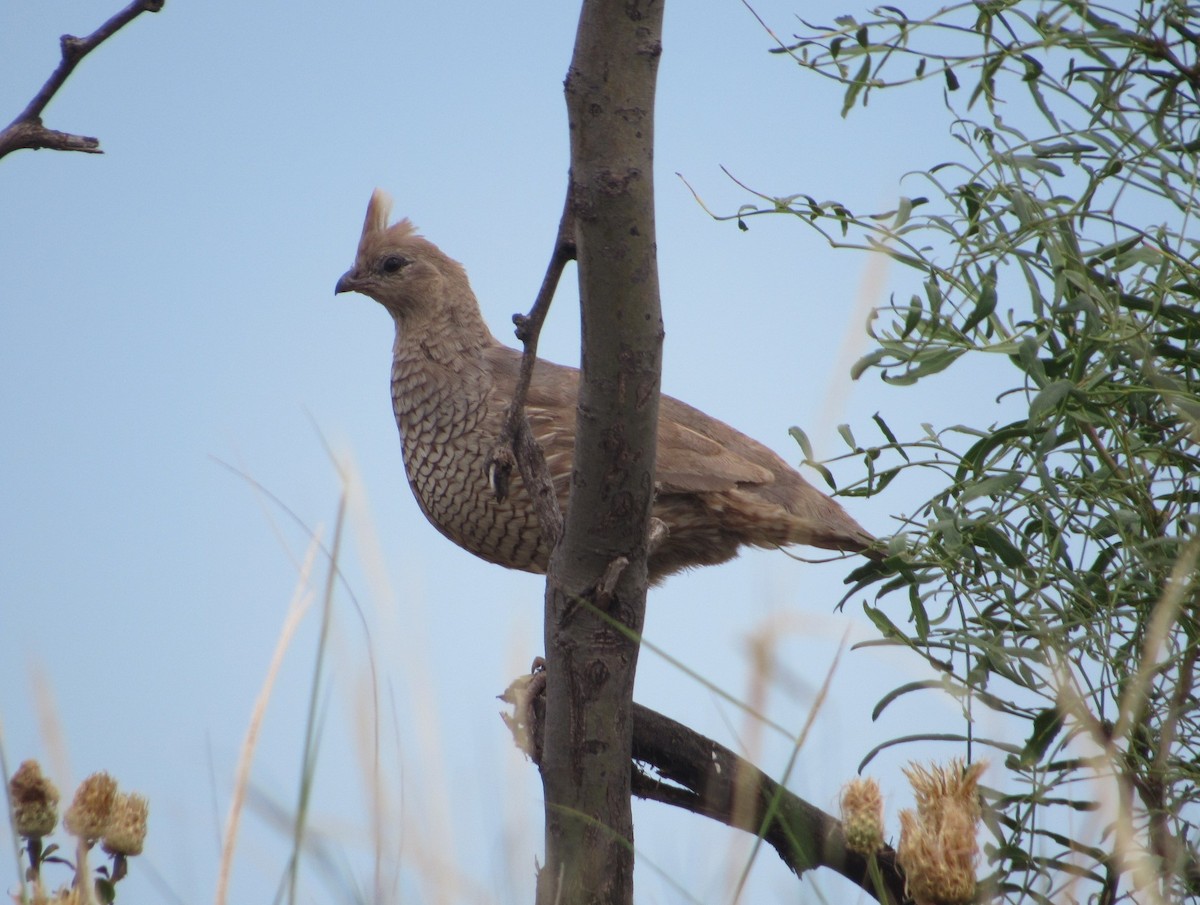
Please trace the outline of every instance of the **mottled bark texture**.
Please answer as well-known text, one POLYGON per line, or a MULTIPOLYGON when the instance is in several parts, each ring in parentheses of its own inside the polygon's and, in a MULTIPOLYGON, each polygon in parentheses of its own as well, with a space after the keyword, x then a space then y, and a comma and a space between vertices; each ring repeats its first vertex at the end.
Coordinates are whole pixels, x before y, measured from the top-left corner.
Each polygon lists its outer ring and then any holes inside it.
POLYGON ((658 288, 653 187, 654 98, 661 47, 663 4, 660 0, 585 0, 565 88, 571 139, 571 201, 575 222, 581 305, 582 359, 572 483, 563 537, 551 556, 546 599, 547 706, 542 775, 545 795, 546 861, 538 880, 538 904, 632 903, 634 862, 629 763, 632 740, 632 696, 647 590, 647 541, 653 501, 663 328, 658 288))

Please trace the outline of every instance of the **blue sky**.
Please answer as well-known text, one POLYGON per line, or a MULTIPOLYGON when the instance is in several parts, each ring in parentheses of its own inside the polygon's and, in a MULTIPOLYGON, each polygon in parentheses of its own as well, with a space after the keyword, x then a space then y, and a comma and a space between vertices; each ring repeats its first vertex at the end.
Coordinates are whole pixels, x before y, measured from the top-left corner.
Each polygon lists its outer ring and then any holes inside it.
MULTIPOLYGON (((8 224, 0 248, 0 525, 0 719, 9 765, 38 756, 65 789, 99 768, 151 798, 151 838, 124 889, 126 901, 210 901, 238 749, 294 590, 310 527, 331 538, 344 469, 353 478, 322 705, 325 720, 312 821, 365 890, 371 890, 372 820, 361 755, 371 681, 378 690, 391 849, 399 855, 401 892, 420 901, 529 901, 540 837, 540 783, 498 720, 496 694, 541 651, 541 580, 473 560, 426 525, 406 487, 388 392, 391 320, 363 296, 332 296, 335 280, 351 263, 370 190, 383 186, 426 235, 466 266, 493 332, 510 339, 509 315, 527 309, 540 281, 561 208, 568 149, 561 86, 574 37, 576 4, 194 3, 172 0, 160 15, 145 15, 86 60, 45 113, 48 127, 100 137, 104 156, 21 151, 0 162, 0 207, 8 224)), ((824 455, 839 452, 838 422, 869 436, 876 410, 903 436, 982 411, 970 387, 894 391, 870 375, 852 385, 847 366, 866 350, 865 311, 912 287, 913 277, 828 244, 792 219, 756 218, 749 233, 709 219, 674 173, 682 173, 713 209, 731 212, 748 199, 719 168, 766 192, 836 198, 861 211, 893 208, 904 174, 950 154, 938 85, 879 100, 843 121, 839 89, 766 50, 772 42, 742 3, 674 4, 668 9, 657 109, 658 238, 666 338, 663 388, 799 460, 787 427, 802 424, 824 455)), ((849 563, 806 565, 779 553, 750 553, 732 564, 672 578, 650 598, 646 638, 694 671, 798 733, 842 639, 872 638, 856 601, 834 614, 849 563), (754 638, 770 638, 781 673, 759 689, 750 649, 754 638)), ((956 726, 951 705, 931 699, 872 724, 869 713, 882 692, 924 673, 899 653, 847 650, 789 784, 827 810, 870 746, 913 728, 956 726)), ((724 901, 749 852, 745 840, 692 816, 638 804, 639 901, 724 901)), ((90 32, 112 9, 78 0, 10 2, 0 32, 0 117, 16 116, 56 64, 59 34, 90 32)), ((791 747, 660 656, 644 653, 637 698, 753 757, 778 776, 791 747)), ((313 609, 292 644, 267 714, 252 776, 261 799, 293 808, 318 622, 313 609)), ((282 872, 288 841, 260 806, 245 818, 230 900, 268 901, 282 872)), ((576 363, 579 319, 569 269, 541 343, 546 358, 576 363)), ((752 869, 753 901, 796 900, 795 880, 764 851, 752 869)), ((893 512, 877 501, 850 501, 851 512, 875 533, 891 533, 893 512)), ((801 4, 763 0, 757 13, 786 35, 801 4)), ((875 762, 895 805, 903 800, 896 753, 875 762)), ((302 901, 331 901, 316 866, 305 865, 302 901)), ((830 18, 852 6, 807 3, 803 15, 830 18)), ((815 882, 833 899, 852 894, 822 875, 815 882)), ((16 868, 0 859, 0 878, 9 888, 16 868)), ((312 585, 320 591, 328 563, 317 561, 312 585)))

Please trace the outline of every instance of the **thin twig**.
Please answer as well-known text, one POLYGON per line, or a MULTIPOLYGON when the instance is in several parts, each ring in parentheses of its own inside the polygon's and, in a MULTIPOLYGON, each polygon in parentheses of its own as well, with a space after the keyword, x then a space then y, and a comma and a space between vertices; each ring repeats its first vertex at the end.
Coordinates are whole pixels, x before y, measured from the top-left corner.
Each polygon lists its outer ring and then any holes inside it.
POLYGON ((524 347, 519 377, 500 433, 487 461, 488 475, 497 498, 502 500, 507 496, 512 469, 515 463, 532 500, 546 546, 552 549, 561 534, 562 516, 554 486, 540 446, 532 435, 525 411, 525 403, 535 364, 540 333, 562 273, 567 263, 576 257, 575 231, 570 194, 568 190, 551 258, 538 294, 528 315, 516 314, 513 318, 517 335, 524 347))
POLYGON ((166 0, 132 0, 132 2, 85 38, 63 35, 60 40, 62 58, 58 66, 20 115, 0 133, 0 157, 19 149, 48 149, 89 153, 102 153, 98 139, 49 129, 43 126, 41 116, 46 107, 82 59, 88 54, 143 12, 159 12, 163 7, 166 0))

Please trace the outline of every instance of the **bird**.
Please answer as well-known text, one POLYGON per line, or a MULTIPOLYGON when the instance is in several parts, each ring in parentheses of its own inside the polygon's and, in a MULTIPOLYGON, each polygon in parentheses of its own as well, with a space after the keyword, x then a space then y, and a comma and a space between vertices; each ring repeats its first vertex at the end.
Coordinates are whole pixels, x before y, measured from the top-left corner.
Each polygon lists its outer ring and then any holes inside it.
MULTIPOLYGON (((488 562, 544 575, 550 556, 531 498, 516 473, 507 494, 499 498, 488 475, 489 455, 495 447, 518 380, 522 353, 498 341, 488 328, 463 266, 421 235, 407 218, 389 225, 392 203, 389 195, 377 188, 370 199, 353 266, 336 281, 335 294, 357 292, 376 300, 392 317, 395 328, 390 391, 408 483, 424 516, 448 539, 488 562)), ((874 538, 835 501, 812 485, 776 453, 716 418, 663 393, 659 409, 653 516, 666 531, 647 557, 648 580, 652 585, 683 569, 729 561, 745 546, 775 548, 797 544, 874 556, 874 538)), ((580 381, 579 370, 538 358, 525 402, 531 434, 541 446, 560 506, 566 512, 574 450, 575 413, 580 381)))

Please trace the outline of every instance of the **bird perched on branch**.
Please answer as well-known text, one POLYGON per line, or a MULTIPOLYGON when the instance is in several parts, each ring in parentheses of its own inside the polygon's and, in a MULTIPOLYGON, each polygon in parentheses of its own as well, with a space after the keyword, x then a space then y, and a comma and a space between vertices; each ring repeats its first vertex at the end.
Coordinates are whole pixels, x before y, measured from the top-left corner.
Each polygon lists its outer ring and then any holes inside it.
MULTIPOLYGON (((354 266, 337 281, 335 293, 358 291, 380 302, 396 324, 391 381, 393 404, 409 483, 424 514, 444 536, 483 559, 511 568, 544 574, 550 559, 529 494, 515 474, 508 494, 501 500, 490 484, 487 465, 519 377, 521 353, 498 342, 485 323, 463 267, 419 234, 407 219, 389 226, 390 197, 376 189, 369 204, 354 266)), ((715 418, 664 394, 659 408, 655 516, 668 532, 652 551, 647 565, 652 583, 682 569, 730 560, 743 545, 773 548, 796 543, 851 553, 865 551, 874 539, 833 500, 815 488, 774 452, 715 418)), ((580 376, 577 370, 538 359, 526 399, 526 413, 533 436, 541 446, 561 507, 566 508, 574 449, 575 415, 580 376)))

